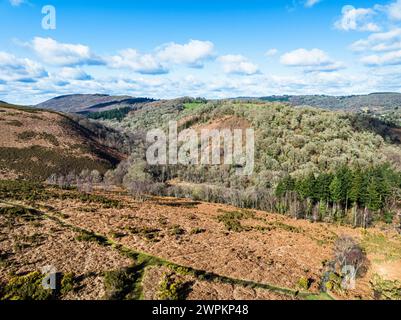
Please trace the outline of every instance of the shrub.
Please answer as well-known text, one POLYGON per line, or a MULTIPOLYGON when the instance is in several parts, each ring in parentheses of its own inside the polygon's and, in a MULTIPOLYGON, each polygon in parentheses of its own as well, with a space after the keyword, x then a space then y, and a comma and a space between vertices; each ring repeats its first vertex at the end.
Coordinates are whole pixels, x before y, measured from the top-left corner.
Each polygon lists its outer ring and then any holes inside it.
POLYGON ((46 289, 42 286, 42 282, 45 276, 38 272, 33 272, 26 275, 20 276, 15 276, 11 278, 9 282, 5 285, 3 295, 1 298, 3 300, 48 300, 52 298, 52 289, 46 289))
POLYGON ((110 236, 114 239, 120 239, 126 236, 126 234, 124 233, 117 232, 113 232, 109 234, 111 235, 110 236))
POLYGON ((238 232, 247 231, 251 230, 251 228, 242 226, 240 220, 254 218, 255 215, 254 212, 248 211, 242 210, 244 211, 225 211, 221 210, 220 212, 224 212, 224 214, 218 216, 217 219, 220 222, 224 223, 225 227, 228 231, 238 232))
POLYGON ((206 232, 206 230, 202 228, 195 228, 191 230, 191 234, 198 234, 206 232))
POLYGON ((60 292, 63 296, 64 295, 73 290, 74 290, 75 286, 75 274, 71 272, 64 274, 61 280, 61 287, 60 292))
POLYGON ((401 300, 401 282, 397 281, 386 280, 376 274, 372 279, 370 283, 374 292, 374 295, 376 299, 394 300, 401 300))
POLYGON ((298 281, 297 286, 298 284, 298 287, 304 290, 309 290, 309 289, 313 282, 313 279, 308 278, 304 277, 301 277, 298 281))
POLYGON ((25 131, 17 135, 17 137, 19 140, 28 141, 34 139, 37 135, 37 133, 33 131, 25 131))
POLYGON ((109 300, 128 300, 135 299, 139 298, 140 292, 140 280, 143 272, 142 267, 144 266, 140 265, 136 267, 123 268, 119 270, 105 272, 104 276, 105 298, 109 300))
POLYGON ((12 126, 18 127, 22 127, 23 125, 23 123, 17 120, 9 120, 11 121, 7 121, 6 124, 12 126))
POLYGON ((174 225, 170 230, 170 235, 177 236, 179 236, 185 234, 185 230, 183 229, 178 225, 174 225))
POLYGON ((108 240, 104 237, 91 232, 83 231, 82 231, 79 235, 75 237, 75 240, 80 241, 95 242, 101 244, 107 244, 108 240))
POLYGON ((132 227, 128 230, 133 234, 137 234, 143 237, 149 241, 150 241, 156 242, 160 240, 158 239, 160 230, 159 229, 144 227, 132 227))
POLYGON ((13 206, 15 207, 0 207, 0 215, 4 215, 8 216, 12 218, 17 218, 17 217, 21 218, 26 221, 34 221, 40 219, 42 219, 41 214, 40 212, 36 210, 18 206, 13 206))
POLYGON ((160 284, 159 295, 159 299, 164 300, 185 300, 188 294, 192 284, 179 279, 174 273, 165 273, 163 278, 160 284))

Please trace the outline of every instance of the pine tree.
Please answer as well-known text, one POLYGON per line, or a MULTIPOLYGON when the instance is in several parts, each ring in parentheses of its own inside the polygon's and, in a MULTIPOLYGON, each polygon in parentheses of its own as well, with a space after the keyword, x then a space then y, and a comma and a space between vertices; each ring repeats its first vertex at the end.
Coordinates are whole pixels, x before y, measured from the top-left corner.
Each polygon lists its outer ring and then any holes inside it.
POLYGON ((352 174, 348 167, 344 166, 343 166, 338 170, 337 175, 341 182, 341 201, 345 207, 346 210, 348 208, 348 204, 350 193, 352 181, 352 174))
POLYGON ((378 190, 379 183, 377 180, 377 178, 373 177, 370 182, 367 189, 367 198, 368 196, 367 208, 373 211, 377 211, 381 209, 382 207, 382 201, 380 193, 378 190))
POLYGON ((341 200, 341 196, 342 192, 341 187, 341 180, 337 177, 339 176, 335 176, 330 185, 330 192, 331 200, 333 203, 333 214, 337 211, 337 207, 339 203, 341 200))
POLYGON ((336 175, 330 184, 330 197, 332 202, 337 204, 341 201, 342 197, 341 181, 338 177, 336 175))
POLYGON ((316 196, 321 202, 322 200, 327 203, 330 199, 330 185, 333 178, 332 175, 323 173, 318 176, 316 180, 316 196))
POLYGON ((349 198, 350 200, 354 205, 356 208, 361 201, 361 191, 362 183, 363 179, 361 171, 358 169, 353 174, 351 185, 349 193, 349 198))

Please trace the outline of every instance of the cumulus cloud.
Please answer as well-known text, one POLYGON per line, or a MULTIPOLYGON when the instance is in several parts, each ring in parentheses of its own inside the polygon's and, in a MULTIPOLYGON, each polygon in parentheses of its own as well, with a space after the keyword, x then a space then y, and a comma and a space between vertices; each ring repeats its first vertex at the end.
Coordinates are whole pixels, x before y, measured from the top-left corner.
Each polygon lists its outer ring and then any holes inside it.
POLYGON ((336 21, 334 25, 337 29, 345 31, 363 31, 376 32, 380 30, 380 27, 375 23, 369 20, 377 13, 373 9, 369 8, 356 8, 350 5, 342 7, 342 15, 340 19, 336 21))
MULTIPOLYGON (((56 75, 52 77, 43 78, 34 83, 12 82, 5 86, 0 84, 0 100, 16 103, 34 104, 55 96, 73 92, 78 93, 103 93, 119 95, 146 96, 157 98, 174 98, 178 96, 202 96, 210 98, 224 98, 242 96, 264 96, 274 94, 314 94, 318 93, 338 95, 363 93, 375 91, 379 89, 388 90, 387 85, 392 85, 388 80, 388 76, 376 76, 373 72, 369 74, 338 72, 330 73, 315 73, 283 75, 267 75, 261 74, 244 77, 233 77, 222 73, 211 78, 205 78, 195 75, 175 75, 146 77, 135 74, 129 76, 123 75, 109 75, 86 81, 57 81, 56 75), (20 93, 15 96, 15 92, 20 93)), ((399 84, 399 77, 392 82, 399 84)))
POLYGON ((294 67, 303 67, 305 71, 311 72, 316 71, 329 72, 338 70, 344 68, 343 63, 332 60, 327 53, 322 50, 316 48, 311 50, 301 48, 296 50, 283 54, 280 59, 281 63, 287 66, 294 67))
POLYGON ((396 65, 401 64, 401 28, 395 28, 386 32, 374 33, 365 39, 358 40, 351 45, 351 49, 356 52, 361 52, 365 53, 369 52, 371 54, 365 54, 361 59, 362 63, 367 66, 374 67, 392 65, 396 65))
POLYGON ((35 37, 28 45, 43 61, 49 64, 63 66, 93 65, 97 65, 104 64, 104 61, 99 57, 92 53, 89 47, 81 44, 77 44, 61 43, 51 38, 47 38, 35 37))
POLYGON ((394 50, 401 49, 401 28, 396 28, 389 31, 380 33, 374 33, 370 35, 367 39, 362 39, 355 42, 350 46, 353 51, 370 51, 381 52, 394 50))
POLYGON ((48 76, 47 71, 38 63, 32 60, 25 58, 18 58, 15 56, 6 52, 0 52, 0 78, 4 81, 35 82, 39 78, 43 78, 48 76))
POLYGON ((145 54, 141 53, 135 49, 127 49, 120 51, 117 55, 106 58, 109 66, 113 68, 128 68, 136 72, 143 74, 163 74, 168 73, 171 67, 175 65, 182 65, 190 67, 199 68, 203 67, 204 62, 213 56, 214 45, 209 41, 191 40, 185 44, 169 43, 156 48, 154 52, 145 54))
POLYGON ((398 21, 401 20, 401 0, 398 0, 386 6, 379 6, 382 10, 384 7, 384 9, 387 13, 390 19, 398 21))
POLYGON ((218 60, 222 65, 224 72, 228 74, 249 75, 253 75, 260 72, 258 66, 250 61, 245 57, 241 55, 226 55, 218 57, 218 60))
POLYGON ((205 60, 212 57, 213 53, 214 47, 213 43, 209 41, 191 40, 186 44, 178 44, 173 42, 165 45, 157 49, 156 56, 160 61, 168 63, 178 64, 182 64, 187 65, 193 67, 202 67, 205 60))
POLYGON ((282 64, 289 66, 316 66, 327 65, 333 62, 332 61, 327 54, 323 51, 319 49, 306 50, 306 49, 301 48, 296 50, 286 53, 282 55, 280 60, 282 64))
POLYGON ((321 2, 321 0, 306 0, 304 6, 308 8, 310 8, 321 2))
POLYGON ((144 74, 163 74, 168 72, 167 68, 161 64, 154 55, 148 54, 140 54, 137 50, 133 49, 127 49, 120 51, 118 55, 113 56, 107 59, 109 67, 122 69, 123 68, 128 68, 136 72, 144 74))
POLYGON ((401 50, 396 50, 398 51, 393 51, 386 53, 382 55, 369 55, 361 58, 361 62, 368 66, 379 66, 392 65, 396 65, 401 64, 401 50))

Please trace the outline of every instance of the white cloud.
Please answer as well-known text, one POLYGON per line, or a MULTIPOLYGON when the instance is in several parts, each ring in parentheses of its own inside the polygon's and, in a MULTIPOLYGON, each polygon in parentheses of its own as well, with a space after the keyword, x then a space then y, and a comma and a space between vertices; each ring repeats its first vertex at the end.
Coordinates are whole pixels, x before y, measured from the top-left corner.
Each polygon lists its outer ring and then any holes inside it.
POLYGON ((0 78, 4 81, 36 82, 39 78, 47 77, 48 75, 45 69, 38 63, 32 60, 25 58, 18 58, 15 56, 6 52, 0 52, 0 78))
POLYGON ((330 64, 331 60, 325 52, 319 49, 306 50, 306 49, 301 48, 287 53, 281 56, 280 60, 282 64, 289 66, 317 66, 330 64))
POLYGON ((258 66, 250 61, 245 57, 241 55, 226 55, 218 57, 218 61, 222 64, 224 72, 228 74, 251 75, 259 73, 259 69, 258 66))
POLYGON ((327 73, 334 72, 346 68, 345 64, 342 62, 333 62, 331 63, 326 65, 314 66, 307 67, 303 70, 306 72, 310 72, 327 73))
POLYGON ((171 67, 175 65, 182 65, 197 68, 201 68, 206 60, 213 56, 214 44, 208 41, 190 40, 187 44, 168 43, 157 48, 154 52, 145 54, 141 53, 135 49, 127 49, 120 51, 117 55, 105 58, 111 68, 128 68, 136 72, 143 74, 163 74, 168 73, 171 67))
POLYGON ((306 0, 306 1, 304 5, 305 7, 310 8, 321 2, 321 0, 306 0))
POLYGON ((309 73, 293 74, 285 76, 281 75, 265 75, 261 74, 245 77, 234 77, 229 75, 219 74, 210 78, 206 78, 194 75, 177 75, 146 77, 133 74, 129 76, 117 75, 110 75, 86 81, 58 81, 57 76, 40 79, 34 83, 15 82, 0 85, 0 100, 16 103, 34 104, 55 96, 71 93, 103 93, 119 95, 146 96, 156 98, 174 98, 180 96, 203 96, 209 98, 223 98, 243 96, 259 96, 289 94, 331 94, 335 95, 354 94, 386 90, 395 88, 394 84, 398 85, 400 79, 385 75, 376 75, 373 71, 369 74, 347 72, 333 72, 331 73, 309 73))
POLYGON ((287 53, 281 56, 280 60, 282 64, 289 66, 316 66, 327 65, 332 63, 332 61, 327 54, 323 51, 319 49, 306 50, 306 49, 301 48, 287 53))
POLYGON ((93 78, 83 70, 80 68, 63 67, 56 75, 56 76, 62 78, 60 79, 73 80, 80 80, 84 81, 88 80, 92 80, 93 78))
POLYGON ((214 46, 212 42, 209 41, 191 40, 186 44, 178 44, 173 42, 165 45, 157 49, 156 56, 160 61, 168 63, 188 65, 194 67, 202 67, 205 59, 211 58, 213 54, 214 46))
POLYGON ((25 0, 9 0, 10 4, 13 6, 19 6, 25 2, 25 0))
POLYGON ((370 35, 367 39, 362 39, 355 42, 350 46, 353 51, 370 51, 381 52, 394 50, 401 49, 401 28, 396 28, 389 31, 380 33, 374 33, 370 35))
POLYGON ((353 51, 366 53, 367 51, 374 54, 368 54, 362 57, 361 60, 362 63, 367 66, 374 67, 392 65, 396 65, 401 64, 401 28, 396 28, 385 32, 379 33, 375 33, 371 34, 368 38, 359 40, 355 42, 350 46, 353 51))
POLYGON ((399 21, 400 19, 401 21, 401 0, 398 0, 394 2, 386 6, 385 5, 385 10, 386 10, 388 15, 391 19, 399 21))
POLYGON ((386 53, 382 55, 372 55, 366 56, 361 59, 361 62, 368 66, 379 66, 392 65, 396 65, 401 64, 401 50, 396 50, 398 51, 393 51, 386 53))
POLYGON ((137 50, 133 49, 126 49, 121 51, 120 51, 118 55, 113 56, 107 59, 108 61, 108 65, 113 68, 117 68, 121 69, 124 68, 128 68, 136 72, 144 74, 161 74, 169 72, 157 59, 156 57, 150 54, 140 54, 137 50))
POLYGON ((294 67, 303 67, 305 72, 330 72, 345 68, 343 62, 338 62, 331 59, 327 53, 322 50, 316 48, 311 50, 301 48, 296 50, 283 54, 280 59, 281 63, 287 66, 294 67))
POLYGON ((274 48, 270 49, 264 54, 268 57, 271 57, 276 55, 278 53, 278 49, 274 48))
POLYGON ((334 25, 337 29, 345 31, 363 31, 376 32, 380 30, 380 27, 375 23, 369 21, 371 17, 376 14, 374 10, 369 8, 356 8, 350 5, 342 7, 342 17, 337 21, 336 21, 334 25))
POLYGON ((88 65, 98 65, 104 63, 101 58, 92 53, 89 47, 81 44, 75 44, 61 43, 51 38, 47 38, 35 37, 29 45, 40 58, 46 63, 54 65, 65 66, 88 65))

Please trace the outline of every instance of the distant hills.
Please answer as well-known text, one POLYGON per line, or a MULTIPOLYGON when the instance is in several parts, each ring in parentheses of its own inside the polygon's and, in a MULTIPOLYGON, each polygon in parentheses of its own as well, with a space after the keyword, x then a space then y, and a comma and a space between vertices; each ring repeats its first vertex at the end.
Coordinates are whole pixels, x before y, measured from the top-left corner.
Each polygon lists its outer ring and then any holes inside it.
POLYGON ((74 94, 70 95, 67 95, 56 97, 41 103, 35 106, 36 107, 45 109, 49 109, 57 111, 72 113, 86 114, 95 112, 99 112, 128 107, 133 107, 139 104, 155 101, 152 99, 139 97, 123 96, 113 96, 101 94, 74 94))
POLYGON ((369 109, 373 112, 382 111, 401 107, 401 93, 373 93, 366 95, 336 96, 320 95, 298 95, 269 96, 258 98, 261 100, 271 102, 286 102, 292 105, 297 106, 306 105, 314 107, 351 111, 360 111, 365 108, 369 109))
MULTIPOLYGON (((309 106, 334 110, 342 110, 356 112, 362 111, 366 112, 379 113, 401 109, 401 93, 382 92, 384 93, 374 93, 366 95, 335 96, 323 95, 279 95, 265 96, 257 98, 251 97, 241 97, 235 99, 244 100, 255 99, 267 102, 280 102, 287 103, 294 106, 309 106)), ((41 103, 35 106, 41 108, 65 112, 84 114, 100 112, 129 107, 133 109, 136 109, 145 103, 153 102, 157 100, 144 97, 116 96, 101 94, 74 94, 56 97, 41 103)))

